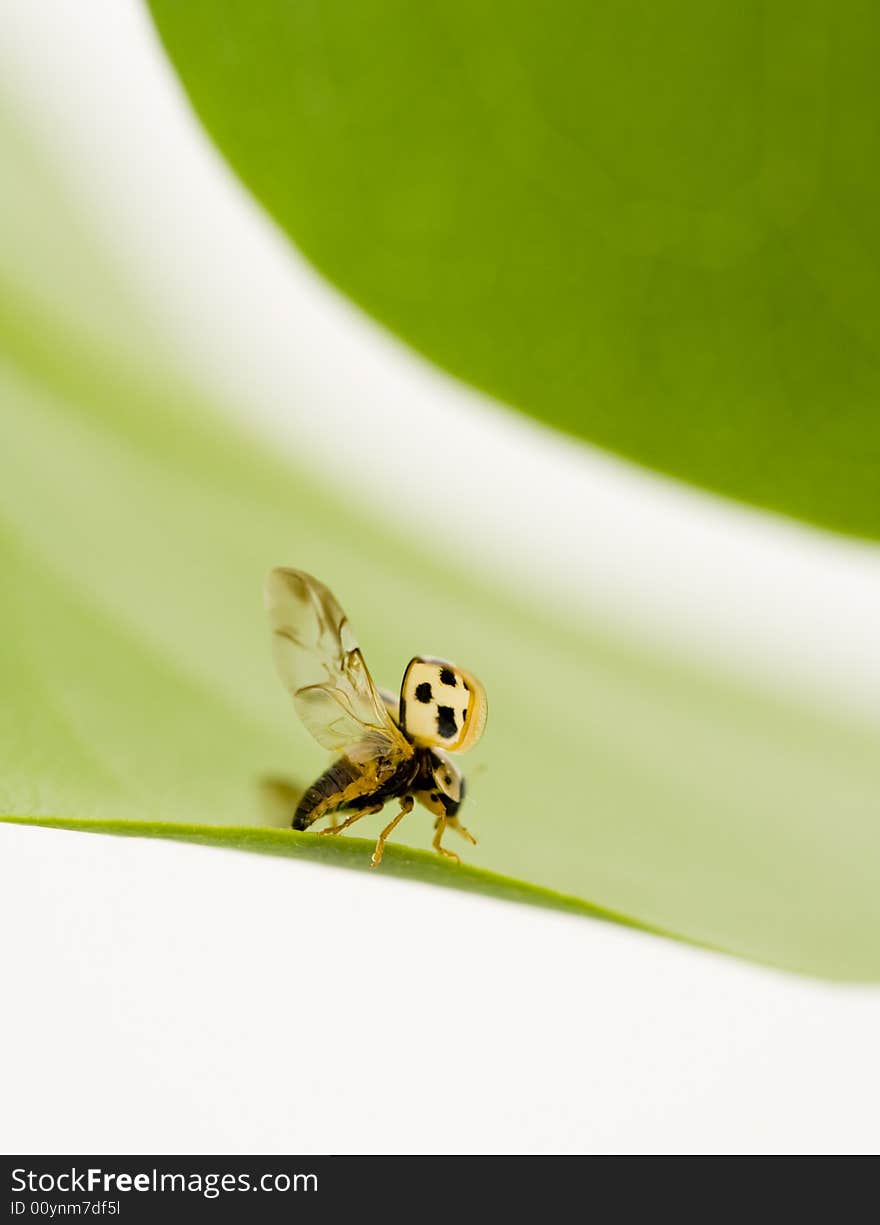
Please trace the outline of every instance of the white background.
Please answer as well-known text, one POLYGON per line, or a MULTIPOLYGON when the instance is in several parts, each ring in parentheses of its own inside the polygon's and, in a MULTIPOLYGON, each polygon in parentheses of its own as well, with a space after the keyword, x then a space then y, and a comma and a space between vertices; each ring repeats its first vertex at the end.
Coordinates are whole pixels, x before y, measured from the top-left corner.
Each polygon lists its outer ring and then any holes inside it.
POLYGON ((144 1152, 487 1152, 877 1150, 879 995, 868 989, 831 987, 782 976, 664 941, 571 917, 369 875, 207 848, 35 829, 0 827, 0 917, 5 943, 1 1150, 144 1152))
MULTIPOLYGON (((880 992, 806 982, 584 920, 305 864, 201 848, 0 826, 0 917, 4 951, 0 1148, 9 1151, 309 1152, 870 1150, 878 1148, 880 992)), ((772 666, 780 683, 880 713, 880 662, 873 647, 880 608, 877 552, 695 494, 515 421, 409 356, 320 283, 237 188, 194 125, 137 0, 12 0, 2 19, 2 72, 39 138, 62 159, 72 185, 159 319, 224 398, 272 438, 321 451, 324 436, 289 406, 316 402, 336 423, 334 446, 366 447, 356 427, 363 414, 384 414, 383 440, 414 396, 482 470, 486 447, 529 476, 512 485, 537 489, 535 528, 546 581, 618 619, 632 609, 643 632, 722 650, 733 665, 772 666), (620 525, 614 550, 597 534, 577 575, 554 555, 546 525, 576 502, 577 513, 620 525), (768 597, 743 610, 733 594, 763 588, 768 597), (832 658, 824 648, 833 627, 839 648, 832 658)), ((509 556, 514 515, 498 490, 472 560, 509 556)))

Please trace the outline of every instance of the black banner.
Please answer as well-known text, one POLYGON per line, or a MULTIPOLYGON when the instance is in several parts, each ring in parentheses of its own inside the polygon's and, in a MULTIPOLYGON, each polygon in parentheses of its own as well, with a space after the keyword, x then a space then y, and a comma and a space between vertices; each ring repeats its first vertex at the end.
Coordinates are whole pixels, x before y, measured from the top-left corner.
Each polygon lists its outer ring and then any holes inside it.
POLYGON ((23 1223, 78 1220, 104 1225, 136 1225, 177 1220, 198 1223, 340 1220, 347 1213, 383 1215, 395 1208, 415 1220, 427 1210, 455 1213, 456 1218, 491 1204, 493 1215, 505 1206, 545 1208, 561 1196, 575 1203, 584 1191, 582 1160, 474 1157, 368 1157, 336 1156, 220 1157, 98 1156, 46 1157, 0 1157, 0 1219, 23 1223))

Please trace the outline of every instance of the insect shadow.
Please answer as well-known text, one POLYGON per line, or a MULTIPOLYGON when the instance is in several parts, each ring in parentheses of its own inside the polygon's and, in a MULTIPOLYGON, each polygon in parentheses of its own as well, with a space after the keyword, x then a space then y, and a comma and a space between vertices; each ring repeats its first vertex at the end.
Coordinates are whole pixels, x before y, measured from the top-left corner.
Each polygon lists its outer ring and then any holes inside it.
POLYGON ((259 778, 256 783, 257 801, 262 825, 274 828, 290 829, 292 817, 306 790, 306 785, 280 776, 268 775, 259 778))

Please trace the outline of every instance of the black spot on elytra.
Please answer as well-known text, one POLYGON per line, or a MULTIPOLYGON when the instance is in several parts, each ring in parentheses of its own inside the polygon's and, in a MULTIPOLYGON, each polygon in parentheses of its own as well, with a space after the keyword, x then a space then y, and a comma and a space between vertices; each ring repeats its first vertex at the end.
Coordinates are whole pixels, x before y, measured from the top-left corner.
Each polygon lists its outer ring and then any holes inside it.
POLYGON ((457 679, 454 673, 449 668, 442 668, 440 674, 441 683, 447 686, 454 687, 457 685, 457 679))
POLYGON ((440 800, 440 796, 439 792, 432 792, 430 797, 432 801, 436 803, 440 800))
POLYGON ((452 780, 451 776, 447 775, 445 776, 444 777, 444 782, 447 786, 452 784, 452 780))
POLYGON ((445 739, 450 739, 457 733, 458 728, 453 707, 438 705, 437 718, 437 724, 438 734, 445 739))
POLYGON ((431 685, 427 682, 422 682, 416 687, 415 694, 416 698, 422 703, 428 704, 433 698, 431 685))

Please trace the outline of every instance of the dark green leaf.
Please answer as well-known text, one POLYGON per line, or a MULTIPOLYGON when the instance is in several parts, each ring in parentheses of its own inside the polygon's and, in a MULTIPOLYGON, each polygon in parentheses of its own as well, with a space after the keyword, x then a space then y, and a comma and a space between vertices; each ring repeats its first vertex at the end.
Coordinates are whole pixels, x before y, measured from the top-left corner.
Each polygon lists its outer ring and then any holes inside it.
POLYGON ((609 3, 448 0, 445 4, 330 0, 149 0, 159 31, 205 124, 238 173, 315 264, 384 323, 446 368, 547 422, 688 481, 847 532, 880 536, 880 228, 880 90, 880 8, 864 0, 728 4, 727 0, 609 3))

